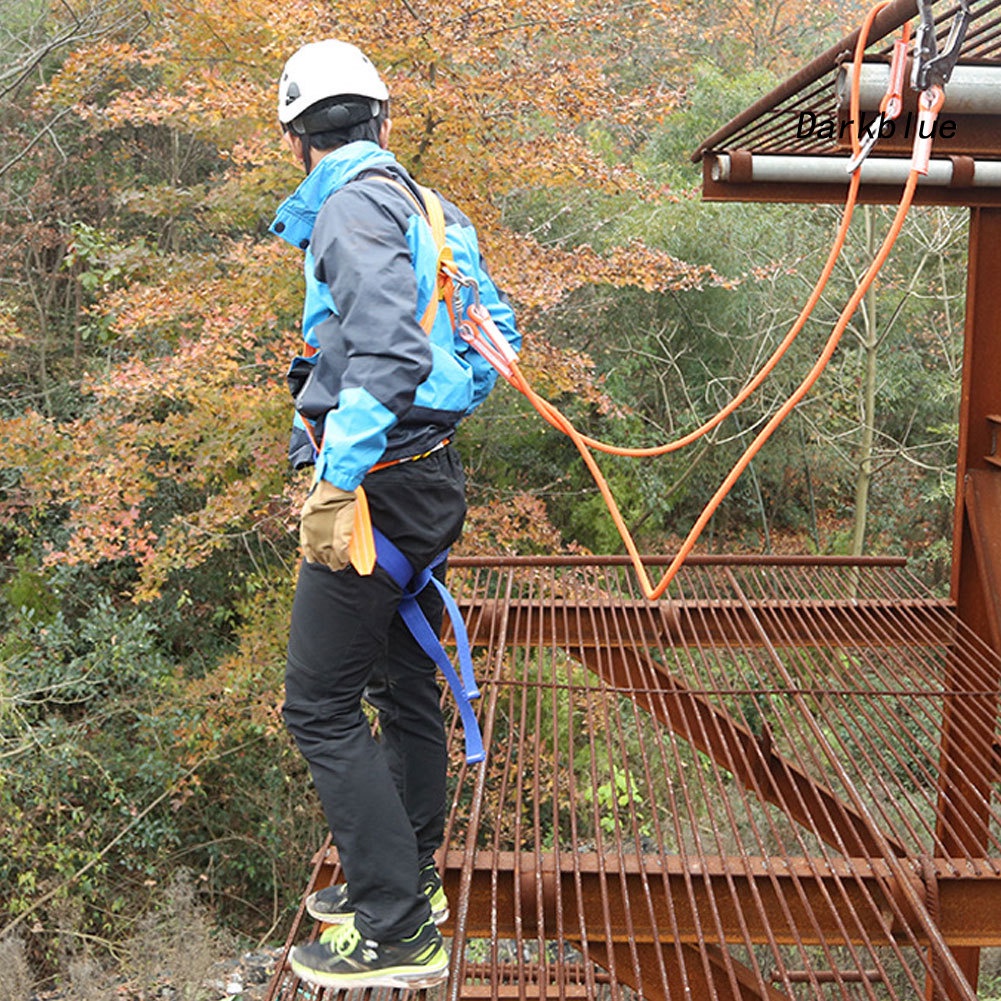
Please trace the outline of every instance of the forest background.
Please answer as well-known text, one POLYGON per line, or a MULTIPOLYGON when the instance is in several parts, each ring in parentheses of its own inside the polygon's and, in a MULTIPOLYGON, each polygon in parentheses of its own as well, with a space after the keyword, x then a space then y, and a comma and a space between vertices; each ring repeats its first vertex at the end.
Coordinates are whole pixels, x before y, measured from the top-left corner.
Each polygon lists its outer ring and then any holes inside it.
MULTIPOLYGON (((301 259, 266 231, 276 205, 300 180, 278 137, 274 86, 283 61, 302 42, 332 35, 359 43, 382 70, 392 93, 393 149, 418 179, 447 193, 476 221, 495 279, 509 292, 525 336, 524 366, 538 387, 592 435, 628 445, 660 443, 700 425, 740 389, 789 328, 822 265, 837 223, 836 208, 702 204, 689 154, 702 138, 859 22, 863 5, 852 0, 525 0, 437 5, 420 0, 359 0, 349 5, 299 0, 4 0, 0 45, 0 947, 13 942, 32 979, 116 958, 179 872, 188 874, 214 924, 266 942, 297 907, 307 861, 324 834, 305 772, 279 720, 284 646, 297 554, 296 518, 309 478, 289 473, 285 456, 291 413, 283 372, 300 339, 301 259)), ((822 381, 753 462, 700 540, 700 550, 903 553, 934 590, 948 579, 964 280, 965 214, 931 209, 914 211, 895 252, 822 381)), ((458 441, 469 476, 470 514, 460 553, 621 552, 621 543, 574 449, 503 385, 463 428, 458 441)), ((601 461, 643 551, 672 553, 749 439, 807 370, 887 226, 884 212, 864 208, 818 311, 781 367, 745 407, 689 451, 655 462, 601 461)))

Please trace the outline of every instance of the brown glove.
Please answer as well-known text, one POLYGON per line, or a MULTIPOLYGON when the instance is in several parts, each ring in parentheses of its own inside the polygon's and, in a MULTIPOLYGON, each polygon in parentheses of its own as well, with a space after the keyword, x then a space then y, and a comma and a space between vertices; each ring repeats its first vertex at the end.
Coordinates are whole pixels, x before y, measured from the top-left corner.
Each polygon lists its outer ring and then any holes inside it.
POLYGON ((320 563, 335 571, 345 568, 349 562, 349 548, 354 522, 355 495, 353 491, 345 491, 320 478, 314 485, 301 509, 300 540, 304 558, 311 563, 320 563))

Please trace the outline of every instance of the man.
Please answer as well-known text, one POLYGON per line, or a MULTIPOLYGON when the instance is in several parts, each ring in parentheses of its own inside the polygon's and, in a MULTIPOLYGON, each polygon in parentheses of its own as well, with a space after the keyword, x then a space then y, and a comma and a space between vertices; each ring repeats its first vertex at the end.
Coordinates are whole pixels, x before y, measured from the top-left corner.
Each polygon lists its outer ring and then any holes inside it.
MULTIPOLYGON (((308 763, 347 881, 310 896, 309 912, 331 925, 316 942, 293 950, 291 967, 307 981, 335 988, 379 986, 425 987, 446 979, 448 958, 436 924, 447 917, 448 907, 434 860, 445 827, 447 750, 434 665, 397 614, 402 590, 381 566, 365 576, 349 563, 349 548, 362 484, 374 524, 419 572, 458 539, 465 514, 463 470, 451 443, 458 423, 481 403, 495 383, 495 372, 453 332, 447 308, 438 309, 428 334, 420 326, 436 290, 438 252, 419 189, 389 150, 388 92, 372 63, 354 46, 331 39, 304 46, 289 59, 280 80, 278 110, 285 141, 307 176, 280 208, 271 230, 305 252, 304 350, 288 372, 297 407, 289 456, 296 467, 316 459, 314 485, 303 507, 300 534, 304 554, 293 607, 287 662, 284 719, 308 763), (382 742, 374 741, 362 705, 363 695, 378 708, 382 742)), ((456 207, 442 198, 449 245, 460 270, 477 281, 480 300, 515 347, 520 344, 512 313, 482 264, 474 228, 456 207)), ((441 627, 442 601, 435 587, 426 587, 418 601, 436 631, 441 627)))

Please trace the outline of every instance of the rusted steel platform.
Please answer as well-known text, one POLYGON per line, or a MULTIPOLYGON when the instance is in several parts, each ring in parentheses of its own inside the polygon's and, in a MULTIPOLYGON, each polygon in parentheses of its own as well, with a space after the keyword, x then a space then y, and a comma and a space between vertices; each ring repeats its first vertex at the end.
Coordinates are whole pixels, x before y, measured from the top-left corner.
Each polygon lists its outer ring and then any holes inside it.
MULTIPOLYGON (((976 998, 966 972, 970 950, 1001 945, 1001 817, 996 796, 1000 756, 995 738, 1001 659, 960 622, 949 602, 927 596, 899 560, 692 559, 675 580, 670 601, 645 602, 621 560, 465 560, 453 566, 449 581, 467 620, 483 695, 478 710, 488 752, 485 764, 466 767, 458 723, 452 729, 452 800, 442 867, 453 916, 444 927, 452 957, 450 980, 430 998, 861 999, 976 998)), ((272 1001, 340 996, 301 984, 285 969, 272 984, 272 1001)), ((339 878, 336 853, 320 849, 305 892, 339 878)), ((299 911, 288 945, 317 931, 299 911)))

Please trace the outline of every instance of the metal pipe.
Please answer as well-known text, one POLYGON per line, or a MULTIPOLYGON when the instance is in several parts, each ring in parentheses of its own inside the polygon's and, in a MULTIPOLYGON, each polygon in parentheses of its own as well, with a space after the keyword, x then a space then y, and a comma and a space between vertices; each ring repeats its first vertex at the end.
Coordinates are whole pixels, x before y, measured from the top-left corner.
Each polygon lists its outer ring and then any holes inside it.
MULTIPOLYGON (((908 561, 905 557, 885 556, 837 556, 802 554, 691 554, 686 561, 687 566, 723 566, 750 565, 758 567, 770 566, 841 567, 904 567, 908 561)), ((551 554, 553 555, 523 556, 492 555, 486 556, 451 556, 447 564, 453 568, 565 567, 632 567, 632 560, 627 554, 605 555, 582 555, 551 554)), ((649 566, 667 566, 674 560, 673 554, 642 554, 643 563, 649 566)))
MULTIPOLYGON (((751 183, 809 183, 848 184, 849 175, 846 169, 848 157, 743 154, 750 158, 750 172, 741 171, 740 181, 751 183)), ((902 185, 906 182, 910 167, 910 158, 879 158, 869 157, 863 162, 861 176, 862 184, 902 185)), ((1001 162, 978 160, 974 162, 973 176, 969 186, 983 188, 1001 186, 1001 162)), ((921 181, 921 185, 947 187, 953 184, 954 165, 952 160, 938 159, 930 161, 928 173, 921 181)), ((736 181, 731 156, 727 154, 714 154, 711 163, 711 178, 717 182, 736 181)))
MULTIPOLYGON (((956 65, 945 90, 945 101, 941 113, 981 115, 1001 114, 1001 67, 985 65, 956 65)), ((889 77, 889 64, 882 62, 865 62, 861 68, 859 94, 861 108, 871 112, 877 109, 886 91, 889 77)), ((853 63, 844 63, 838 71, 835 87, 839 108, 846 109, 849 104, 853 63)), ((915 100, 914 92, 905 89, 905 102, 908 94, 915 100)))

